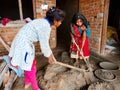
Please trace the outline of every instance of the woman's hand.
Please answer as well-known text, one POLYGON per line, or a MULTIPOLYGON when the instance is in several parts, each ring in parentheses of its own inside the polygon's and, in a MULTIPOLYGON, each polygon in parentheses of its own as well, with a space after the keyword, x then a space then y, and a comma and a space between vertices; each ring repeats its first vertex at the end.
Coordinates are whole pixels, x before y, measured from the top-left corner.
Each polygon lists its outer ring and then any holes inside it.
POLYGON ((48 57, 48 61, 50 64, 54 64, 56 61, 56 60, 53 54, 52 54, 48 57))
POLYGON ((86 31, 86 27, 83 25, 79 27, 81 28, 80 29, 84 31, 86 31))
POLYGON ((84 50, 80 49, 80 55, 83 56, 83 51, 84 50))
POLYGON ((72 42, 75 43, 76 43, 73 37, 72 38, 72 42))

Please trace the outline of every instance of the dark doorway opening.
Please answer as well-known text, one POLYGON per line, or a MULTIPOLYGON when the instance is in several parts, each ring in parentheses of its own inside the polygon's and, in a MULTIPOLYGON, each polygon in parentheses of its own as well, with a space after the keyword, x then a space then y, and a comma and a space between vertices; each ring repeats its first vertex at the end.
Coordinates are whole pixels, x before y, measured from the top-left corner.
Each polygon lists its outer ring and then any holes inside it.
POLYGON ((56 0, 56 6, 65 11, 66 12, 66 16, 63 22, 60 27, 57 28, 57 47, 60 48, 64 49, 68 51, 69 49, 69 47, 71 39, 69 32, 70 32, 70 22, 74 13, 78 12, 79 6, 79 0, 56 0))
POLYGON ((34 15, 33 17, 33 0, 22 0, 23 12, 23 17, 25 18, 29 17, 29 18, 33 19, 34 15))
POLYGON ((120 7, 119 3, 120 5, 120 0, 110 0, 109 9, 108 22, 107 33, 107 37, 106 46, 111 46, 109 47, 112 51, 112 48, 114 50, 115 49, 119 50, 120 46, 119 48, 120 40, 120 7))
MULTIPOLYGON (((20 19, 19 10, 18 0, 1 0, 0 3, 0 15, 1 19, 4 18, 8 18, 12 20, 19 20, 20 19)), ((32 20, 33 18, 33 7, 32 0, 21 0, 22 2, 23 17, 23 18, 30 17, 32 20)))

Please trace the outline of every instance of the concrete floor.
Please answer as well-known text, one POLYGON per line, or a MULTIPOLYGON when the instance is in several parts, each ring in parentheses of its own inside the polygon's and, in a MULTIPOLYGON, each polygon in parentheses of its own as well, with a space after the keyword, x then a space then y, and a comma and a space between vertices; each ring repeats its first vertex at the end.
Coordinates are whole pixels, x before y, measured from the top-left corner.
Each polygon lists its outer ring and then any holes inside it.
MULTIPOLYGON (((95 54, 91 56, 91 62, 95 63, 96 61, 96 66, 99 62, 104 61, 108 61, 112 62, 116 64, 120 67, 120 56, 120 51, 116 51, 113 53, 109 53, 102 55, 95 55, 95 54)), ((119 69, 119 70, 112 71, 112 73, 116 75, 116 77, 117 77, 115 81, 109 82, 114 85, 115 90, 120 90, 120 68, 119 69)), ((98 68, 99 68, 99 67, 98 66, 98 68)))
MULTIPOLYGON (((117 53, 113 54, 109 53, 105 55, 101 55, 91 54, 90 58, 90 62, 94 64, 94 66, 95 64, 97 68, 100 68, 98 65, 99 62, 104 61, 110 61, 116 63, 120 68, 120 53, 117 53)), ((117 70, 113 72, 116 76, 117 77, 116 80, 115 80, 111 82, 110 83, 114 86, 115 90, 120 90, 120 70, 117 70)), ((24 85, 23 82, 24 84, 24 79, 22 78, 18 78, 17 81, 16 81, 14 86, 12 90, 23 90, 24 85), (20 82, 22 83, 19 83, 20 82)), ((48 64, 47 61, 46 57, 45 59, 44 57, 44 61, 42 61, 41 66, 39 63, 40 66, 37 67, 43 67, 43 66, 48 64)), ((36 57, 40 59, 38 60, 43 60, 43 57, 40 57, 38 56, 36 57)), ((30 88, 29 90, 31 90, 30 88)))

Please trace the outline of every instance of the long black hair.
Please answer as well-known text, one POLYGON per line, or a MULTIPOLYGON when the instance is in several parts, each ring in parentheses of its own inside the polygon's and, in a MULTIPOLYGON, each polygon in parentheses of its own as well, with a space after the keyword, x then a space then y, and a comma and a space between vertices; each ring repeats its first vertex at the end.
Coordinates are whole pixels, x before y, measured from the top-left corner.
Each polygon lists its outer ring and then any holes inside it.
POLYGON ((84 15, 80 13, 75 13, 72 18, 72 21, 71 22, 76 25, 76 21, 79 19, 81 19, 83 22, 83 26, 84 24, 87 29, 87 27, 89 24, 89 23, 84 15))
POLYGON ((65 16, 65 12, 62 10, 56 7, 52 7, 49 9, 48 10, 46 13, 46 17, 52 24, 54 20, 59 21, 63 21, 63 20, 65 16))

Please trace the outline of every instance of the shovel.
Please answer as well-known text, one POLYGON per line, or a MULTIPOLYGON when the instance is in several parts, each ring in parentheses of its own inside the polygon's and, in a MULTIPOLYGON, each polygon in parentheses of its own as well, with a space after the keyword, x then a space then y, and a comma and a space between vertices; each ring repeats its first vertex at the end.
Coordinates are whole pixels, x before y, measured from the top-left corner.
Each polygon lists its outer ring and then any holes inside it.
MULTIPOLYGON (((81 55, 85 62, 89 70, 89 71, 93 71, 93 70, 90 63, 87 61, 83 54, 81 54, 81 55)), ((73 41, 75 42, 73 42, 79 50, 77 51, 80 51, 80 49, 76 42, 75 41, 73 37, 73 41)), ((78 54, 78 53, 77 52, 77 54, 78 54)))
POLYGON ((55 58, 53 54, 52 53, 53 57, 54 61, 55 60, 54 64, 55 64, 69 68, 82 72, 88 72, 89 70, 88 68, 87 70, 78 68, 71 65, 66 64, 61 62, 58 62, 55 58))
POLYGON ((90 62, 87 61, 83 54, 82 55, 82 56, 89 70, 89 71, 93 71, 92 67, 91 66, 90 62))

